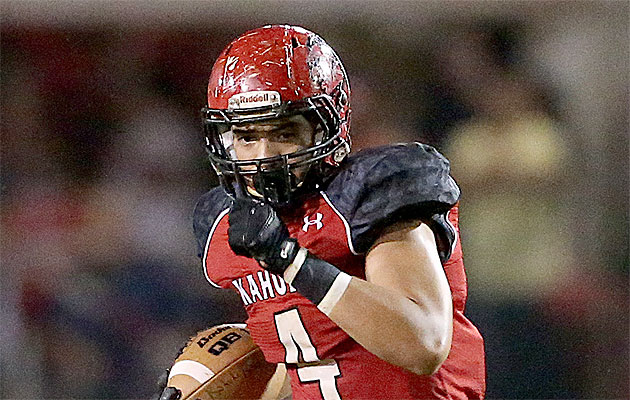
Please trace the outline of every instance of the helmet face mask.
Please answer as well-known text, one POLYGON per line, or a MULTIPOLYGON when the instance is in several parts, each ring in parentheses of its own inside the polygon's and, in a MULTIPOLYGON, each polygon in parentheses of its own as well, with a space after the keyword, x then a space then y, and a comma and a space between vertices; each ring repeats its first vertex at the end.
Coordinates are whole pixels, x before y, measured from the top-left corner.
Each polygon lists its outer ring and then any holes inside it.
POLYGON ((282 26, 267 26, 244 34, 229 45, 215 63, 208 86, 208 107, 202 108, 202 117, 209 159, 223 186, 229 194, 251 196, 276 205, 287 205, 302 194, 316 189, 328 171, 340 163, 350 151, 349 122, 349 85, 341 62, 332 49, 317 35, 298 27, 282 26), (265 158, 243 160, 236 157, 232 127, 240 124, 263 123, 302 114, 311 124, 316 132, 310 145, 291 153, 265 158))
POLYGON ((349 151, 349 144, 339 136, 338 119, 334 113, 334 109, 330 109, 331 118, 324 118, 320 110, 312 106, 291 109, 293 105, 283 105, 283 110, 257 110, 259 115, 239 115, 235 117, 220 110, 203 109, 203 118, 207 149, 210 160, 223 185, 229 193, 236 196, 244 194, 253 196, 278 205, 287 205, 300 194, 316 188, 325 172, 326 159, 331 157, 340 162, 349 151), (238 160, 234 149, 232 127, 237 124, 264 122, 293 115, 305 115, 314 127, 313 141, 310 146, 291 153, 267 158, 238 160))

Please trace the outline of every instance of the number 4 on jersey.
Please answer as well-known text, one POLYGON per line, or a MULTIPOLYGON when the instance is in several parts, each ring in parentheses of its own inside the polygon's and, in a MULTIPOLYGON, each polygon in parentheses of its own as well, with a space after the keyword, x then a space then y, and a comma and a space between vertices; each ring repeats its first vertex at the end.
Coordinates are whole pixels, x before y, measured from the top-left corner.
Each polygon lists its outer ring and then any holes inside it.
MULTIPOLYGON (((301 361, 308 363, 312 363, 321 361, 318 356, 315 348, 302 322, 298 309, 294 308, 275 314, 275 322, 278 336, 285 349, 285 362, 288 364, 296 364, 301 361), (302 355, 302 360, 298 359, 300 354, 302 355)), ((317 365, 313 365, 298 367, 297 372, 299 378, 301 382, 318 382, 321 393, 324 400, 340 400, 341 398, 338 392, 335 378, 341 375, 337 363, 333 360, 326 360, 317 365)))

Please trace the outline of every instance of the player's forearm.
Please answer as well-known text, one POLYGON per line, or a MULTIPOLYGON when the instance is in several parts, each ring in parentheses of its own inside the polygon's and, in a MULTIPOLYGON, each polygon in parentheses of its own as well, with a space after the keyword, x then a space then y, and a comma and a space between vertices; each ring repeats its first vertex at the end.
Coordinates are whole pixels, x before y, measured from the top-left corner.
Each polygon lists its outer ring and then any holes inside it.
POLYGON ((385 288, 357 278, 352 278, 347 290, 330 312, 329 317, 365 348, 382 359, 418 374, 433 374, 446 358, 450 349, 452 330, 452 308, 451 303, 439 305, 428 300, 417 303, 391 289, 385 288))
POLYGON ((444 277, 441 287, 432 286, 417 293, 411 298, 396 290, 347 275, 332 265, 309 254, 303 248, 293 265, 285 271, 284 278, 295 286, 298 291, 317 305, 320 310, 326 314, 360 344, 372 353, 389 362, 419 374, 429 374, 434 372, 445 359, 450 348, 452 324, 452 304, 448 284, 444 277))

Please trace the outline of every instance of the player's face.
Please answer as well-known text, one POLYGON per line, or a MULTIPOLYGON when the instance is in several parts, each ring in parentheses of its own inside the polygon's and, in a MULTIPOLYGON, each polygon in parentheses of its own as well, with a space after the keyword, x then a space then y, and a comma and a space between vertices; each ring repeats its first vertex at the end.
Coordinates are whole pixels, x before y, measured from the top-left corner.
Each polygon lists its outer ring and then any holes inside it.
POLYGON ((296 115, 289 117, 282 118, 266 121, 233 125, 232 130, 234 138, 234 149, 237 160, 245 160, 260 159, 289 154, 306 148, 313 145, 314 129, 310 122, 302 115, 296 115))

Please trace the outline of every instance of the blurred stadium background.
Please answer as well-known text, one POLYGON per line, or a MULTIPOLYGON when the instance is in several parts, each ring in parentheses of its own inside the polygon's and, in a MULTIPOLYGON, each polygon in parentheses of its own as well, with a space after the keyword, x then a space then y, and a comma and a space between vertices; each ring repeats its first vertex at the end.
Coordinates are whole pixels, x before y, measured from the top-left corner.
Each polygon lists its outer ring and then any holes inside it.
POLYGON ((153 392, 155 379, 187 336, 206 326, 244 318, 234 297, 206 285, 196 254, 190 219, 196 198, 215 183, 201 144, 199 111, 204 103, 205 82, 216 55, 231 39, 246 30, 268 23, 294 23, 318 32, 338 51, 348 70, 353 90, 353 137, 356 149, 389 142, 418 140, 433 144, 451 158, 454 175, 462 187, 462 235, 470 286, 469 314, 484 334, 487 346, 488 398, 579 399, 629 398, 628 244, 628 143, 629 3, 625 1, 384 2, 374 1, 13 1, 1 1, 1 151, 0 398, 146 398, 153 392))

